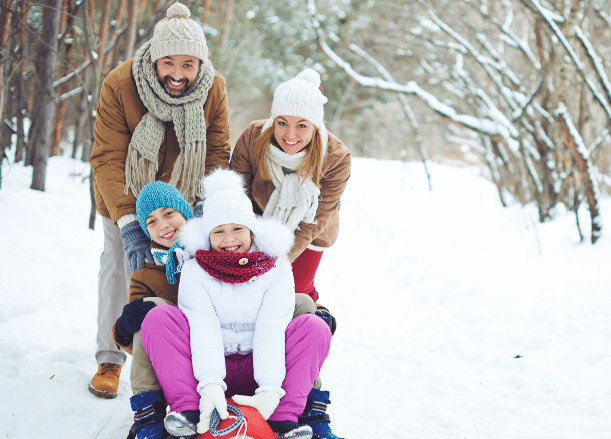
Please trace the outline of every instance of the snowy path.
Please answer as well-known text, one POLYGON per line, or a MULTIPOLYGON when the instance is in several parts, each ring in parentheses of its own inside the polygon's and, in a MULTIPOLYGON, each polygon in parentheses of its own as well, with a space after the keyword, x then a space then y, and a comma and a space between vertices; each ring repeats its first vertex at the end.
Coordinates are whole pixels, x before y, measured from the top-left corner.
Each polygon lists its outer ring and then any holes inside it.
MULTIPOLYGON (((611 439, 611 237, 609 219, 597 245, 579 244, 572 214, 561 214, 556 221, 541 225, 530 220, 531 210, 500 207, 494 186, 467 170, 432 165, 434 192, 428 192, 420 164, 355 159, 353 175, 343 200, 341 234, 336 246, 325 252, 317 280, 322 302, 338 317, 338 329, 322 374, 325 389, 331 391, 330 413, 334 431, 349 439, 372 438, 611 439)), ((121 378, 119 398, 111 401, 96 399, 85 388, 96 368, 94 357, 97 275, 103 233, 88 230, 89 198, 87 182, 81 183, 85 165, 58 157, 49 163, 47 193, 29 191, 31 170, 16 166, 6 171, 0 195, 0 227, 9 243, 0 257, 0 389, 5 396, 0 403, 0 439, 76 438, 124 439, 131 424, 129 362, 121 378)), ((602 219, 611 218, 611 201, 603 200, 602 219)), ((588 223, 585 210, 581 226, 588 223)))

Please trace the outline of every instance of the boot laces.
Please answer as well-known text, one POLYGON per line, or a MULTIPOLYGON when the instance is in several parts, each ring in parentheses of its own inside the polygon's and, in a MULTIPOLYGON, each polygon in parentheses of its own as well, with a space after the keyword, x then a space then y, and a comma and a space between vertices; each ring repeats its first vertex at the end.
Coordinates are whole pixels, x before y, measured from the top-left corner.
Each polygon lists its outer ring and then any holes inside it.
POLYGON ((102 362, 101 367, 100 375, 105 375, 110 372, 114 374, 117 378, 119 378, 118 371, 119 365, 114 364, 110 363, 103 363, 102 362))

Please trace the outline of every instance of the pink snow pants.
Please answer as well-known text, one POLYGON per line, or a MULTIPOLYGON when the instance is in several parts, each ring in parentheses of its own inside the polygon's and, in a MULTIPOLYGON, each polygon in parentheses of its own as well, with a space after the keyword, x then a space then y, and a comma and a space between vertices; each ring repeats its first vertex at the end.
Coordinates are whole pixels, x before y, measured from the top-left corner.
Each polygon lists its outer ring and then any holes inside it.
MULTIPOLYGON (((150 359, 166 399, 172 411, 181 412, 189 410, 199 411, 200 396, 196 389, 198 383, 193 374, 190 340, 190 330, 187 318, 177 307, 166 305, 158 305, 147 314, 141 328, 142 344, 150 359)), ((307 401, 307 397, 330 349, 331 333, 327 324, 315 314, 305 314, 297 317, 290 322, 285 332, 285 341, 286 374, 282 387, 287 392, 270 418, 274 421, 289 420, 295 422, 303 412, 307 401)), ((258 387, 254 379, 252 355, 234 354, 226 357, 226 373, 225 382, 228 388, 224 395, 228 398, 236 394, 252 396, 258 387)))

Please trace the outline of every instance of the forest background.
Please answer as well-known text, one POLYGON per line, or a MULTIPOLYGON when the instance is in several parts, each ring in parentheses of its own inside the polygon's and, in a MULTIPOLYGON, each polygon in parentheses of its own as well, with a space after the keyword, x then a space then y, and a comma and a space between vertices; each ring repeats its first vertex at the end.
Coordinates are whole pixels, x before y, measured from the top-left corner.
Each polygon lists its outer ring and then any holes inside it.
MULTIPOLYGON (((322 91, 329 99, 324 111, 327 127, 347 144, 355 156, 422 162, 430 189, 436 184, 429 170, 431 161, 476 167, 495 184, 501 205, 535 203, 541 223, 553 218, 558 203, 574 212, 580 238, 595 243, 601 233, 600 198, 611 191, 611 82, 608 73, 611 63, 611 2, 604 0, 258 0, 182 0, 205 31, 213 65, 227 80, 231 115, 232 145, 249 121, 269 117, 274 87, 310 66, 322 75, 322 91), (587 207, 591 225, 581 226, 577 212, 580 206, 587 207)), ((154 27, 174 0, 50 0, 42 1, 0 0, 0 159, 7 165, 22 162, 33 168, 31 189, 45 191, 47 159, 55 155, 69 155, 87 162, 92 147, 96 100, 104 77, 152 36, 154 27)), ((89 226, 94 228, 95 215, 93 205, 89 226)))

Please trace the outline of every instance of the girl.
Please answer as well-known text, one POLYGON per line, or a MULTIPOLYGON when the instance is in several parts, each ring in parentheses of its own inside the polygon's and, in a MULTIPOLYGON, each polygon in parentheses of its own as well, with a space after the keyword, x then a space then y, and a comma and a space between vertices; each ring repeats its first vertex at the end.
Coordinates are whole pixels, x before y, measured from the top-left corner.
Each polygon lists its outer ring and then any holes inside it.
MULTIPOLYGON (((338 235, 340 199, 350 175, 351 155, 346 146, 335 136, 327 132, 323 121, 326 98, 320 91, 320 76, 315 70, 306 69, 294 78, 278 86, 274 93, 270 119, 252 122, 245 130, 237 142, 230 161, 230 167, 240 173, 246 181, 247 193, 253 204, 255 213, 281 221, 294 231, 295 241, 288 255, 292 263, 296 292, 309 294, 315 302, 320 296, 314 285, 314 279, 323 251, 334 243, 338 235)), ((316 379, 308 407, 317 407, 323 410, 309 410, 300 420, 312 426, 317 438, 328 439, 339 439, 331 432, 328 416, 325 412, 330 392, 320 390, 320 380, 316 379)), ((318 305, 319 313, 330 320, 335 331, 335 320, 322 305, 318 305)))
POLYGON ((291 248, 293 240, 290 230, 275 221, 255 218, 240 175, 228 170, 218 170, 203 180, 204 190, 203 216, 190 221, 181 229, 180 240, 187 251, 195 255, 182 269, 178 295, 178 308, 164 305, 157 306, 148 313, 142 325, 142 343, 151 361, 171 410, 165 421, 166 431, 175 436, 190 437, 207 431, 214 408, 223 420, 228 417, 226 398, 232 397, 236 403, 255 407, 279 438, 312 438, 311 427, 297 425, 298 417, 304 410, 310 388, 329 352, 331 333, 328 325, 314 314, 305 314, 292 319, 295 304, 294 285, 290 266, 282 257, 291 248))

